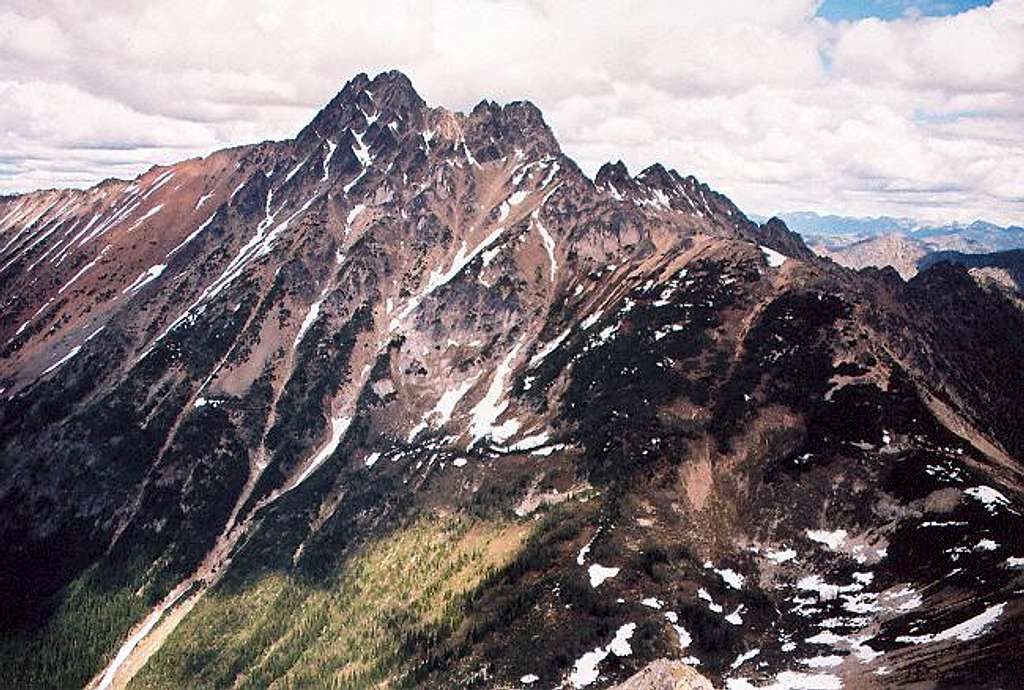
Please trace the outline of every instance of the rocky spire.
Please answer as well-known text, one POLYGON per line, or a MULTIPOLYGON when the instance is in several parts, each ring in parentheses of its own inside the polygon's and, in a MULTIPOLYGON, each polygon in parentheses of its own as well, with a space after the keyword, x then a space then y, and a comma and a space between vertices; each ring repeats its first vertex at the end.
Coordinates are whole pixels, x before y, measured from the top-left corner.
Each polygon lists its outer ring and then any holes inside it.
POLYGON ((467 143, 475 152, 476 158, 482 162, 518 151, 530 159, 557 156, 561 154, 561 149, 553 133, 546 123, 539 108, 529 101, 517 101, 502 105, 485 99, 476 105, 467 118, 467 143))
POLYGON ((607 187, 611 185, 619 188, 632 183, 632 179, 625 164, 620 160, 614 163, 607 162, 601 166, 595 178, 595 184, 600 187, 607 187))
POLYGON ((352 78, 297 136, 300 141, 313 137, 319 139, 331 132, 350 127, 358 120, 370 118, 386 122, 398 119, 417 124, 426 109, 426 104, 416 91, 408 77, 400 71, 394 70, 380 73, 371 80, 364 72, 352 78))
POLYGON ((379 73, 371 82, 366 89, 372 96, 372 100, 380 109, 391 112, 403 118, 407 118, 413 114, 422 111, 426 106, 425 102, 415 89, 407 75, 397 70, 379 73))
POLYGON ((674 188, 677 184, 678 176, 674 177, 661 163, 654 163, 637 175, 637 180, 649 188, 668 189, 674 188))
POLYGON ((813 260, 816 256, 812 250, 808 248, 800 236, 788 229, 784 221, 777 217, 773 217, 757 228, 757 238, 760 243, 784 254, 791 257, 806 260, 813 260))

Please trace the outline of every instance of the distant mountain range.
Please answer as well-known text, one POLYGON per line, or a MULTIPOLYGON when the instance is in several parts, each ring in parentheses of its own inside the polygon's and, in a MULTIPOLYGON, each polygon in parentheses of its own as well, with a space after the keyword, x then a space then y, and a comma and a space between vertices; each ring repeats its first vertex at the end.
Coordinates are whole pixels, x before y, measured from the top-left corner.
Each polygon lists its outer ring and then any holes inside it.
POLYGON ((927 225, 909 218, 879 217, 850 217, 802 211, 777 214, 790 229, 800 234, 814 251, 843 265, 854 268, 891 266, 907 279, 923 267, 922 260, 936 252, 960 252, 966 254, 982 254, 1024 248, 1024 226, 1001 226, 982 220, 966 224, 927 225))

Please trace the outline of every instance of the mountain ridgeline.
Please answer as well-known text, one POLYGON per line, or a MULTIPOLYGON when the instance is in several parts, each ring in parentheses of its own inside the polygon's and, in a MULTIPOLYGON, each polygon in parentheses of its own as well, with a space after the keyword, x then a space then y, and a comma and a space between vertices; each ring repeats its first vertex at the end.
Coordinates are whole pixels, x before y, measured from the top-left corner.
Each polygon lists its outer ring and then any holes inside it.
POLYGON ((707 184, 656 164, 633 176, 622 163, 604 165, 592 181, 565 155, 535 105, 484 101, 467 114, 427 106, 403 74, 354 77, 294 139, 238 147, 82 190, 50 190, 0 198, 0 593, 0 675, 11 688, 252 688, 841 688, 1006 687, 1018 685, 1024 626, 1024 313, 1006 286, 953 263, 938 263, 906 283, 890 270, 852 271, 817 256, 777 218, 758 225, 707 184))

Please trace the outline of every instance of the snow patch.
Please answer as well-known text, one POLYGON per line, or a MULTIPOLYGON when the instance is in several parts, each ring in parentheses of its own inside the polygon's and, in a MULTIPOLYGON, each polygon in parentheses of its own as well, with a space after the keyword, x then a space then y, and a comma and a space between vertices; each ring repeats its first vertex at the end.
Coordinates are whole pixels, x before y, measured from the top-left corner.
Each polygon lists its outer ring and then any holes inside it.
POLYGON ((480 374, 478 373, 463 382, 454 388, 447 391, 443 394, 436 404, 431 414, 435 416, 436 422, 439 426, 445 424, 451 417, 457 404, 476 382, 480 374))
POLYGON ((292 488, 298 486, 306 479, 335 452, 343 436, 351 422, 351 417, 334 417, 330 421, 331 431, 330 436, 327 442, 315 456, 311 460, 306 468, 296 481, 292 488))
POLYGON ((83 275, 90 269, 93 267, 104 257, 111 247, 108 243, 103 249, 95 258, 84 266, 68 281, 58 290, 58 294, 62 294, 83 275))
POLYGON ((636 623, 626 623, 617 630, 615 637, 608 648, 617 656, 624 657, 632 654, 632 650, 629 641, 632 637, 636 628, 636 623))
POLYGON ((308 160, 308 156, 304 158, 293 167, 288 173, 285 178, 285 182, 287 182, 294 177, 305 164, 308 160))
POLYGON ((599 310, 585 318, 580 324, 580 328, 583 330, 588 330, 599 321, 602 315, 603 310, 599 310))
POLYGON ((629 641, 632 637, 636 628, 636 623, 626 623, 618 629, 612 641, 605 647, 599 647, 577 659, 568 679, 573 688, 579 689, 591 684, 599 678, 598 665, 613 653, 617 656, 628 656, 633 654, 629 641))
POLYGON ((163 204, 159 204, 149 210, 130 227, 128 231, 130 232, 150 218, 160 212, 163 208, 163 204))
POLYGON ((577 564, 581 566, 584 565, 586 558, 589 553, 594 542, 601 533, 601 528, 598 528, 588 542, 579 550, 576 560, 577 564))
POLYGON ((781 267, 784 264, 788 257, 772 249, 762 245, 758 245, 764 255, 769 266, 773 268, 781 267))
POLYGON ((357 204, 348 214, 346 220, 346 225, 351 227, 352 223, 363 211, 367 207, 363 204, 357 204))
POLYGON ((846 530, 840 529, 835 531, 817 530, 806 530, 806 536, 811 540, 826 545, 832 550, 837 550, 845 541, 848 534, 846 530))
POLYGON ((726 621, 733 625, 737 626, 742 625, 743 621, 741 615, 745 608, 744 604, 739 604, 732 613, 724 617, 726 621))
POLYGON ((198 210, 207 200, 213 196, 213 193, 208 193, 201 196, 198 200, 193 210, 198 210))
POLYGON ((497 419, 504 413, 508 406, 508 400, 504 397, 506 382, 511 372, 513 361, 520 348, 520 344, 516 344, 497 367, 489 387, 485 395, 471 411, 472 419, 470 425, 471 445, 486 436, 498 443, 502 443, 516 433, 519 428, 519 422, 515 420, 510 420, 499 426, 494 426, 497 419))
POLYGON ((621 568, 613 567, 606 567, 594 562, 588 569, 588 573, 591 586, 595 589, 607 580, 613 578, 619 574, 621 568))
POLYGON ((833 674, 823 673, 814 674, 791 671, 786 671, 775 676, 769 684, 761 685, 755 685, 745 678, 730 678, 726 680, 726 690, 841 690, 843 686, 841 679, 833 674))
POLYGON ((482 252, 490 246, 504 231, 504 227, 498 227, 470 252, 466 254, 467 244, 463 241, 448 270, 443 273, 433 269, 429 277, 427 285, 422 293, 411 298, 396 318, 392 319, 388 328, 393 331, 400 325, 401 321, 416 309, 421 302, 438 288, 444 285, 454 278, 482 252))
POLYGON ((307 331, 315 322, 319 315, 322 304, 324 300, 324 296, 322 296, 312 303, 307 312, 302 322, 293 342, 293 349, 298 347, 307 331))
POLYGON ((538 210, 532 214, 534 224, 538 231, 541 237, 543 245, 548 255, 550 263, 550 281, 554 282, 558 266, 555 254, 555 240, 548 231, 540 220, 538 210))
POLYGON ((74 347, 60 359, 41 373, 44 376, 54 371, 73 358, 81 351, 81 345, 74 347))
POLYGON ((531 455, 544 457, 549 456, 553 453, 562 450, 567 447, 565 444, 554 444, 532 449, 530 452, 531 455))
POLYGON ((141 290, 144 286, 160 277, 167 267, 165 263, 151 267, 142 273, 127 287, 123 290, 122 294, 134 294, 141 290))
POLYGON ((827 656, 820 656, 798 660, 798 663, 813 668, 829 668, 841 665, 843 658, 836 655, 829 655, 827 656))
POLYGON ((982 539, 974 546, 974 550, 978 550, 993 551, 998 549, 999 545, 994 541, 990 539, 982 539))
POLYGON ((141 641, 147 636, 159 621, 166 610, 172 606, 183 595, 185 590, 172 595, 154 610, 150 614, 144 621, 142 625, 121 647, 105 671, 99 683, 95 690, 109 690, 112 686, 115 675, 141 641))
POLYGON ((737 669, 747 661, 757 656, 761 651, 758 647, 748 651, 737 656, 737 658, 731 663, 730 668, 737 669))
POLYGON ((733 588, 738 590, 742 588, 745 578, 740 574, 730 569, 718 569, 709 561, 704 563, 704 568, 712 570, 720 576, 724 582, 733 588))
POLYGON ((508 452, 526 452, 533 451, 537 449, 543 449, 548 442, 550 436, 545 432, 539 433, 524 437, 515 443, 504 449, 508 452))
POLYGON ((323 173, 321 181, 327 181, 329 177, 329 166, 332 158, 337 148, 337 144, 333 141, 327 138, 326 142, 328 146, 328 151, 323 162, 323 173))
POLYGON ((781 550, 770 551, 765 553, 765 557, 777 564, 785 563, 795 558, 797 555, 796 551, 792 549, 785 549, 781 550))
MULTIPOLYGON (((676 612, 672 611, 667 611, 663 615, 676 632, 679 645, 681 651, 685 651, 692 642, 692 637, 686 629, 678 623, 678 616, 676 612)), ((699 664, 699 660, 689 657, 694 664, 699 664)), ((690 661, 684 661, 684 663, 691 663, 690 661)))
MULTIPOLYGON (((864 644, 871 636, 866 634, 859 636, 843 636, 827 630, 806 639, 806 643, 827 646, 837 649, 850 651, 858 660, 867 663, 883 654, 864 644)), ((795 644, 791 647, 795 649, 795 644)))
POLYGON ((561 344, 571 331, 571 329, 567 328, 546 344, 528 361, 528 369, 532 369, 539 365, 543 360, 561 344))
POLYGON ((724 610, 720 604, 715 603, 713 599, 705 588, 699 588, 698 593, 698 598, 707 602, 709 610, 716 613, 722 613, 724 610))
POLYGON ((896 641, 901 643, 920 644, 952 640, 967 641, 975 639, 985 634, 1002 614, 1005 608, 1006 603, 1001 603, 988 608, 980 614, 936 634, 913 635, 897 636, 896 641))
POLYGON ((152 194, 159 189, 173 178, 175 173, 171 170, 165 172, 158 177, 154 183, 141 198, 143 200, 147 198, 152 194))
POLYGON ((964 493, 974 498, 983 504, 989 512, 994 514, 999 506, 1008 507, 1011 503, 1002 493, 988 486, 982 485, 980 486, 972 487, 965 490, 964 493))

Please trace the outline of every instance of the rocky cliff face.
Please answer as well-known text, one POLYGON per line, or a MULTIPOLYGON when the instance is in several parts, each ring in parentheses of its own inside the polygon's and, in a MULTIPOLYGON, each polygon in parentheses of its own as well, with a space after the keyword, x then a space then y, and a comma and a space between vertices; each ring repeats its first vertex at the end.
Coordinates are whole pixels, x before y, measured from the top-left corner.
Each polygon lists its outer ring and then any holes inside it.
POLYGON ((0 337, 5 342, 0 367, 0 586, 6 595, 0 665, 16 687, 606 687, 625 681, 656 659, 681 660, 721 687, 903 687, 1013 684, 1021 638, 1022 504, 1024 316, 999 293, 980 289, 961 268, 935 267, 908 285, 884 271, 854 273, 815 257, 777 220, 760 227, 708 186, 656 164, 636 175, 610 163, 591 181, 565 156, 534 105, 481 103, 469 115, 426 106, 403 75, 356 76, 294 139, 233 149, 85 190, 39 192, 0 200, 0 337))
POLYGON ((829 258, 844 266, 855 269, 861 269, 871 267, 879 268, 889 266, 896 270, 904 279, 909 280, 917 273, 919 264, 927 258, 933 250, 922 242, 896 234, 888 234, 865 239, 842 246, 830 246, 824 243, 813 245, 819 254, 829 258))

